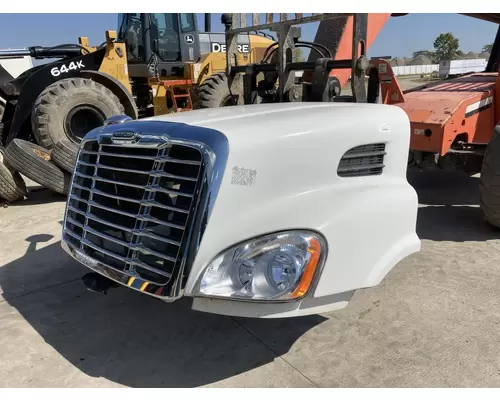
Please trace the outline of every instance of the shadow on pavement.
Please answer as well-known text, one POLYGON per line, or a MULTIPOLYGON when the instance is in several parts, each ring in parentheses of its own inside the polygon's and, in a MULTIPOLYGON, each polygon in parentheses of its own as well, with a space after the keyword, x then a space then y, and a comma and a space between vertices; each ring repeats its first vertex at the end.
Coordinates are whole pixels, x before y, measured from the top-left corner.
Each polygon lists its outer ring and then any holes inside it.
POLYGON ((491 226, 485 222, 479 207, 465 206, 447 206, 427 206, 419 208, 417 222, 417 233, 420 238, 435 241, 453 241, 457 242, 472 241, 485 241, 489 240, 500 239, 500 231, 491 226))
POLYGON ((32 205, 53 203, 58 202, 65 202, 67 197, 66 196, 41 187, 34 188, 30 188, 28 194, 25 199, 21 200, 11 203, 9 203, 9 207, 24 207, 32 205))
POLYGON ((492 227, 485 222, 479 206, 479 177, 470 177, 464 174, 447 172, 438 170, 422 172, 412 170, 408 175, 408 181, 417 191, 419 202, 421 206, 418 211, 417 232, 420 238, 435 241, 454 241, 458 242, 469 241, 482 241, 500 239, 500 231, 492 227))
POLYGON ((441 171, 442 170, 420 172, 412 169, 408 174, 408 181, 414 187, 418 194, 420 204, 427 205, 479 205, 479 177, 471 177, 464 174, 441 171))
MULTIPOLYGON (((36 235, 28 238, 30 246, 25 256, 0 268, 0 284, 5 300, 19 312, 47 343, 81 371, 92 377, 101 377, 123 385, 134 387, 194 387, 219 381, 245 372, 270 362, 287 351, 306 332, 323 322, 326 318, 315 316, 284 320, 278 324, 269 320, 254 320, 253 325, 259 326, 259 331, 271 333, 276 329, 284 330, 282 337, 278 350, 271 350, 233 318, 196 312, 190 309, 191 301, 184 299, 168 304, 125 288, 110 290, 106 296, 85 291, 79 277, 89 271, 71 259, 60 247, 60 241, 36 251, 37 244, 47 240, 47 235, 36 235)), ((26 352, 36 353, 36 349, 25 349, 26 352)))

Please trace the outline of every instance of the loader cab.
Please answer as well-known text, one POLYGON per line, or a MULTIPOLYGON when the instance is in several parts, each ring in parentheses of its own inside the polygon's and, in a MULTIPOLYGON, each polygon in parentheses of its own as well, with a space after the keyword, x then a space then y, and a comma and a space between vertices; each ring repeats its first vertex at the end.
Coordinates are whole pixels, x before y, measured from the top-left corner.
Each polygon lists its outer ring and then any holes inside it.
POLYGON ((126 46, 129 75, 135 78, 146 78, 155 76, 156 72, 160 77, 184 76, 184 67, 186 63, 195 63, 201 57, 196 13, 153 13, 149 14, 139 13, 128 13, 118 15, 118 41, 124 42, 126 46))

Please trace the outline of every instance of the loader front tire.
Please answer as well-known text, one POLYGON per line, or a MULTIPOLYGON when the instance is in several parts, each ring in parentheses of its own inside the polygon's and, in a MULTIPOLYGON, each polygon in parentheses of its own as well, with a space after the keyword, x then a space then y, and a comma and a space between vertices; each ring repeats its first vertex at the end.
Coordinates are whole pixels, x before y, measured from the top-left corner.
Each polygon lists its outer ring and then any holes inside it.
POLYGON ((496 125, 493 136, 487 146, 483 160, 480 178, 479 188, 480 196, 480 207, 484 217, 487 222, 496 228, 500 228, 500 125, 496 125))
POLYGON ((228 77, 224 72, 214 74, 208 78, 198 87, 197 96, 198 108, 217 108, 244 104, 243 91, 241 80, 234 86, 232 93, 229 87, 228 77))
POLYGON ((124 114, 124 108, 115 94, 106 87, 90 79, 78 78, 68 78, 56 82, 47 87, 38 97, 32 109, 31 122, 33 132, 38 144, 47 149, 52 149, 56 143, 63 139, 67 139, 76 144, 80 143, 82 139, 89 131, 102 125, 106 119, 114 115, 124 114))

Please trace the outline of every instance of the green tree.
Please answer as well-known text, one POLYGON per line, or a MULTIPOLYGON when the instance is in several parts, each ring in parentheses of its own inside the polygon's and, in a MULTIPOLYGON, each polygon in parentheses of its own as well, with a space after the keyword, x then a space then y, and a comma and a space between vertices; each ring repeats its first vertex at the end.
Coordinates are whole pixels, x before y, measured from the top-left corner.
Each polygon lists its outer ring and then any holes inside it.
POLYGON ((493 45, 494 44, 487 44, 483 46, 482 51, 482 52, 491 53, 493 45))
POLYGON ((426 50, 421 50, 413 52, 412 57, 415 58, 419 56, 425 56, 431 58, 435 57, 434 56, 434 54, 432 51, 426 50))
POLYGON ((437 61, 447 60, 451 60, 455 59, 458 55, 459 44, 459 40, 453 36, 453 34, 448 32, 440 34, 434 41, 434 47, 437 61))

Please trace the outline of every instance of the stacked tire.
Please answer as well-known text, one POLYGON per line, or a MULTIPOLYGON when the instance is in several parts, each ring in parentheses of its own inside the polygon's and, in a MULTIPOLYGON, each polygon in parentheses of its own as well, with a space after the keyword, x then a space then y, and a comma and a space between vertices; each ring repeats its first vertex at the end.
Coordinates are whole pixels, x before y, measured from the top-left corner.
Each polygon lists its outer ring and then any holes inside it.
POLYGON ((5 156, 10 165, 30 179, 38 183, 44 187, 57 193, 66 195, 68 193, 71 177, 71 173, 63 169, 55 162, 54 155, 55 149, 48 150, 36 144, 20 139, 14 139, 9 145, 6 151, 5 156))
POLYGON ((35 143, 17 138, 9 137, 7 147, 0 152, 0 197, 9 202, 18 201, 28 194, 22 175, 52 191, 64 195, 68 194, 71 178, 76 162, 80 142, 87 132, 103 124, 106 119, 112 116, 124 113, 124 108, 118 98, 106 87, 90 79, 78 78, 67 78, 55 82, 42 91, 35 102, 31 114, 31 126, 35 143))
POLYGON ((14 202, 23 198, 27 193, 26 185, 23 178, 7 160, 6 155, 6 150, 0 145, 0 199, 9 202, 14 202))

